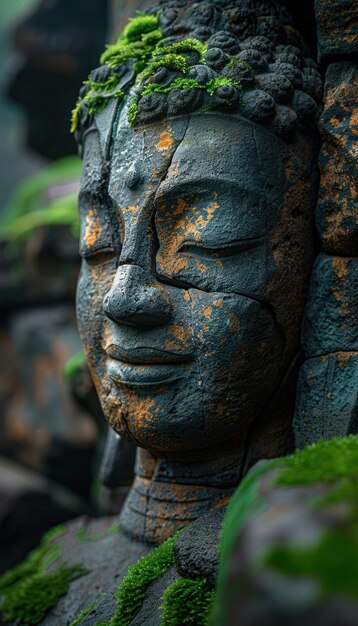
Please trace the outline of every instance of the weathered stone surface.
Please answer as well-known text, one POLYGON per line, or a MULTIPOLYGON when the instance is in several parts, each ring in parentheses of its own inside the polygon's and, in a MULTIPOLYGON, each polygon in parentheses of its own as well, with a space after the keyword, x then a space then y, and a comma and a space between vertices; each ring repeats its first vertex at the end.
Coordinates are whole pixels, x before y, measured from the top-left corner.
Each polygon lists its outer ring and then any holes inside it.
POLYGON ((358 284, 358 258, 330 256, 321 253, 317 258, 311 275, 310 288, 302 329, 302 344, 306 357, 312 357, 340 351, 358 351, 358 308, 357 304, 358 284))
POLYGON ((118 585, 126 574, 129 565, 138 561, 140 557, 149 553, 150 548, 142 543, 131 541, 118 530, 118 517, 108 517, 95 520, 90 520, 82 517, 70 523, 67 533, 53 541, 61 545, 61 556, 50 566, 50 571, 58 568, 60 562, 65 561, 69 564, 80 564, 88 570, 88 574, 74 581, 71 585, 69 593, 61 599, 58 603, 41 622, 41 626, 68 626, 82 611, 101 599, 101 594, 108 591, 111 593, 118 585), (96 537, 97 533, 101 534, 96 537))
POLYGON ((186 529, 175 543, 174 550, 177 570, 182 577, 187 578, 208 578, 214 586, 216 578, 218 562, 218 548, 220 540, 220 533, 225 511, 225 507, 211 512, 200 518, 186 529))
POLYGON ((307 360, 301 368, 297 388, 297 398, 296 409, 293 423, 296 447, 302 448, 321 439, 328 439, 340 435, 345 435, 358 432, 358 352, 340 352, 307 360))
POLYGON ((358 201, 357 178, 358 138, 357 99, 358 93, 358 68, 356 63, 348 61, 329 65, 325 79, 325 107, 320 122, 320 128, 323 142, 319 162, 321 177, 319 196, 316 214, 316 223, 318 231, 324 250, 330 253, 354 256, 358 256, 358 201))
POLYGON ((358 36, 357 21, 358 23, 358 6, 356 0, 315 0, 315 8, 317 24, 318 42, 320 59, 335 58, 349 54, 353 55, 357 52, 358 36))

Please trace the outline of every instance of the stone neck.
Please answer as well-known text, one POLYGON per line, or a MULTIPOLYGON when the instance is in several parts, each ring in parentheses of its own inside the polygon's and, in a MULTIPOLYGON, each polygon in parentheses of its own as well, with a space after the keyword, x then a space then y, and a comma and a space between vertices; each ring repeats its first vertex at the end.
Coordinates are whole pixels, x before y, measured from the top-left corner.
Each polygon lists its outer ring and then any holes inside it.
POLYGON ((161 543, 181 528, 188 525, 201 516, 226 504, 240 481, 241 462, 239 458, 229 457, 208 462, 188 463, 173 462, 157 458, 147 451, 138 448, 135 472, 135 478, 122 510, 120 520, 122 530, 135 540, 156 545, 161 543))

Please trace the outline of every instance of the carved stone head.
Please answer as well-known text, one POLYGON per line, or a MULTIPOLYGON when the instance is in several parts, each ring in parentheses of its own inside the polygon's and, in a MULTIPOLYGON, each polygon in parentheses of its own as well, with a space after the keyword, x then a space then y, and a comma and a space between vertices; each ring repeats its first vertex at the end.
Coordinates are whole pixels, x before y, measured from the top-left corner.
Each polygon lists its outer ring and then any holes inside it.
POLYGON ((259 421, 276 423, 273 455, 283 451, 282 431, 287 430, 292 404, 286 411, 287 399, 284 391, 299 350, 299 333, 312 255, 311 218, 315 124, 320 91, 319 76, 285 10, 273 2, 226 1, 189 3, 175 0, 131 22, 117 44, 108 49, 82 92, 73 120, 83 148, 83 171, 80 197, 82 269, 78 287, 78 315, 80 331, 104 412, 114 430, 157 455, 177 460, 213 458, 221 450, 243 452, 259 421))

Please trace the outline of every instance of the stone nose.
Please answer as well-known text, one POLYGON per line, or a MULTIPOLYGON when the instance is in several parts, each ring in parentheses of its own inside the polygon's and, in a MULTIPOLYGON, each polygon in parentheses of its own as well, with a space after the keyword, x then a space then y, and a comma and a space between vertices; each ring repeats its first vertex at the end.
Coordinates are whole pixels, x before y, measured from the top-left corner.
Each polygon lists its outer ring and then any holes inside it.
POLYGON ((169 292, 144 269, 136 265, 123 265, 118 267, 111 289, 105 296, 103 302, 103 309, 108 318, 118 324, 149 328, 166 324, 172 317, 172 303, 169 292))

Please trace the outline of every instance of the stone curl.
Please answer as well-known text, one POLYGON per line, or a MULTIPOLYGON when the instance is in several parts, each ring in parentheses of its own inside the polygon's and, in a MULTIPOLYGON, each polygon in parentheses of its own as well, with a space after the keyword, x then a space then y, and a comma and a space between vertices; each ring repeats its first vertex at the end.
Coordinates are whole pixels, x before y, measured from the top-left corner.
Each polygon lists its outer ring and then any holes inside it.
POLYGON ((166 0, 151 12, 132 19, 116 44, 109 47, 102 57, 102 66, 93 71, 84 88, 75 111, 75 128, 79 140, 83 130, 91 121, 93 115, 103 109, 111 98, 128 96, 129 125, 148 123, 166 117, 201 111, 217 111, 222 110, 240 113, 250 120, 267 126, 277 135, 288 141, 292 138, 299 126, 309 127, 316 121, 322 96, 322 82, 315 63, 308 55, 307 48, 292 25, 287 10, 271 0, 253 3, 248 0, 205 0, 189 3, 178 0, 166 0))

